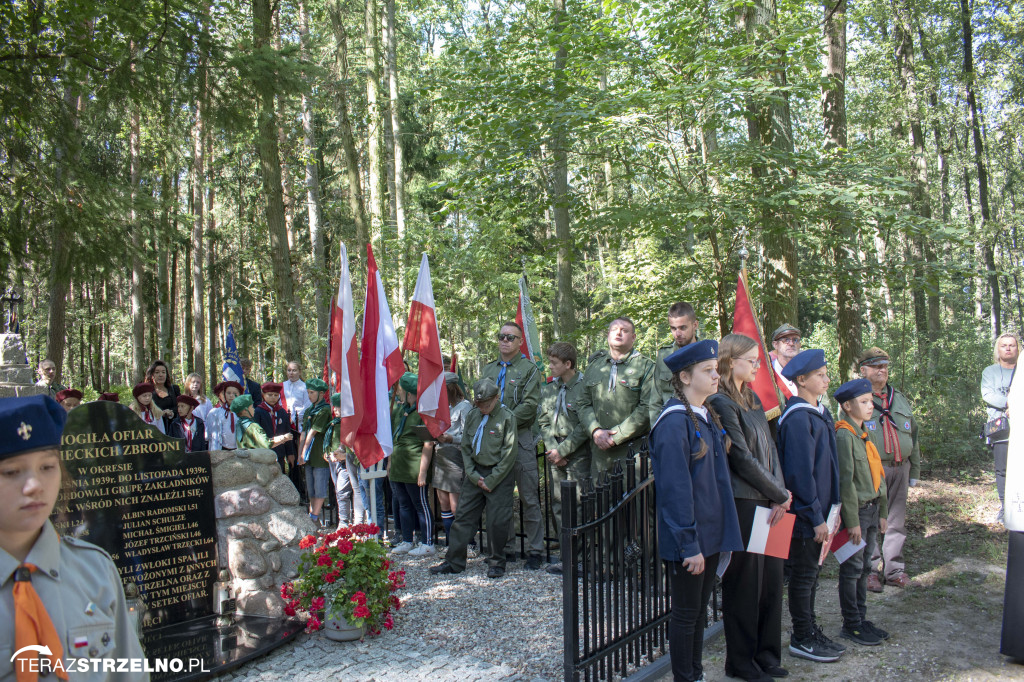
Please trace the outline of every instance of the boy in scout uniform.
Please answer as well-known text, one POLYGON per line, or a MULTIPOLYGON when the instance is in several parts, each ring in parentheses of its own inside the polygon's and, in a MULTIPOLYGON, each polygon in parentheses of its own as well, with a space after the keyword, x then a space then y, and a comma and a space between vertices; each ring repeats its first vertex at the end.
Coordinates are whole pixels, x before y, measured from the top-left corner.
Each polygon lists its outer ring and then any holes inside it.
POLYGON ((506 560, 504 549, 512 520, 514 476, 510 475, 517 457, 517 431, 515 418, 511 410, 501 404, 498 386, 491 378, 485 376, 474 384, 475 406, 467 417, 461 448, 465 470, 465 476, 453 525, 447 554, 444 562, 429 568, 432 574, 453 574, 465 571, 468 544, 475 534, 485 507, 488 521, 489 549, 487 577, 498 578, 504 576, 506 560))
POLYGON ((253 405, 253 398, 251 394, 244 394, 232 399, 231 409, 240 419, 237 429, 239 449, 268 449, 282 444, 291 440, 292 436, 290 432, 268 440, 265 432, 262 427, 254 420, 255 412, 253 405))
MULTIPOLYGON (((484 366, 481 376, 491 378, 498 387, 500 402, 514 414, 518 430, 517 438, 518 448, 513 474, 523 509, 523 525, 526 536, 527 556, 526 569, 535 570, 540 568, 543 549, 543 524, 539 496, 539 473, 534 435, 531 428, 536 420, 542 378, 538 367, 520 352, 523 331, 516 322, 506 322, 501 326, 498 336, 499 359, 484 366)), ((515 561, 516 553, 514 528, 510 525, 508 532, 507 560, 515 561)))
POLYGON ((332 418, 331 410, 326 400, 327 385, 322 379, 312 378, 306 382, 308 396, 311 404, 304 413, 301 438, 298 450, 299 464, 304 468, 307 494, 309 498, 309 517, 317 524, 326 527, 326 520, 321 524, 320 514, 329 489, 330 475, 329 465, 323 454, 323 443, 324 433, 332 418))
POLYGON ((649 411, 651 424, 656 422, 664 404, 675 395, 671 385, 672 372, 668 368, 663 360, 677 350, 695 342, 699 326, 693 306, 686 302, 674 302, 668 311, 668 322, 673 339, 671 343, 658 348, 655 363, 654 381, 652 381, 649 411))
POLYGON ((850 543, 858 544, 863 540, 867 545, 839 565, 839 597, 843 620, 840 636, 861 645, 872 646, 879 644, 890 635, 866 619, 866 600, 868 575, 872 573, 870 560, 879 532, 884 534, 886 530, 887 501, 886 486, 879 454, 864 428, 865 421, 870 420, 873 410, 870 382, 866 379, 856 379, 842 385, 833 395, 846 417, 836 423, 836 439, 839 470, 842 525, 848 530, 850 543))
POLYGON ((650 384, 654 371, 654 363, 634 349, 636 335, 634 323, 629 318, 621 317, 611 321, 608 334, 608 349, 597 352, 590 358, 582 380, 583 385, 578 404, 578 412, 580 420, 593 442, 591 476, 595 479, 610 468, 614 461, 629 456, 629 443, 648 433, 650 425, 650 384))
MULTIPOLYGON (((544 445, 545 456, 550 464, 552 512, 555 527, 556 537, 561 537, 561 482, 565 480, 581 481, 590 475, 591 459, 588 434, 578 419, 577 406, 582 386, 582 373, 577 371, 577 349, 569 343, 560 342, 552 345, 548 351, 548 359, 553 377, 542 388, 542 394, 537 419, 544 445)), ((562 574, 560 562, 548 568, 549 573, 562 574)))
MULTIPOLYGON (((874 408, 871 423, 866 424, 866 430, 880 456, 885 474, 888 500, 888 528, 881 546, 881 574, 869 576, 868 589, 874 592, 882 592, 884 583, 906 588, 911 581, 905 570, 903 548, 906 538, 905 522, 908 488, 916 486, 920 475, 920 447, 917 422, 912 412, 912 406, 906 396, 888 383, 890 358, 885 351, 876 346, 866 351, 858 362, 862 376, 871 382, 874 408)), ((878 553, 877 547, 872 561, 877 563, 878 553)))

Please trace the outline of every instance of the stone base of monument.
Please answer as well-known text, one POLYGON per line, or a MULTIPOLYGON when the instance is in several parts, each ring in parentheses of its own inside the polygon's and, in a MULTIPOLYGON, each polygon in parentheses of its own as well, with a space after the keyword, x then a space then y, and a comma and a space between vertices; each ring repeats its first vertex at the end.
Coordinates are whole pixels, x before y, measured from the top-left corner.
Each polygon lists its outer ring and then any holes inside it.
POLYGON ((22 397, 48 393, 48 388, 34 385, 32 368, 27 364, 27 358, 22 340, 20 335, 11 333, 0 334, 0 397, 22 397))
POLYGON ((156 669, 158 660, 181 660, 181 669, 177 671, 170 670, 150 673, 152 682, 204 680, 229 671, 247 662, 266 654, 291 640, 304 629, 304 624, 296 620, 255 616, 237 616, 226 626, 218 625, 218 616, 210 616, 149 631, 143 635, 143 644, 152 669, 156 669))

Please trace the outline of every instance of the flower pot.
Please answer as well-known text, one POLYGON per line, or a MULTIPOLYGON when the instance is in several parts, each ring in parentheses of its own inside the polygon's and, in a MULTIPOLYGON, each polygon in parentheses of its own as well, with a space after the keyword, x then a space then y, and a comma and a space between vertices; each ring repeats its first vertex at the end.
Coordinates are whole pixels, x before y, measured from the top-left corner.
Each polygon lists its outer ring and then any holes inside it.
POLYGON ((361 639, 365 633, 365 628, 351 625, 345 618, 329 618, 324 621, 323 628, 324 635, 329 639, 336 641, 352 641, 361 639))

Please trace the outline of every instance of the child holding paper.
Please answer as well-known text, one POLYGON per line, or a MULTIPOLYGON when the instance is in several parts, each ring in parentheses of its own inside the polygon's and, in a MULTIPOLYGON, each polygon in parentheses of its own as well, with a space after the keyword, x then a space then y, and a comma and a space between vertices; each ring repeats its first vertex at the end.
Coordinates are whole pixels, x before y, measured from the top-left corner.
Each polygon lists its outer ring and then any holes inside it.
MULTIPOLYGON (((745 335, 729 334, 720 341, 718 370, 721 376, 717 393, 707 400, 720 417, 723 427, 731 442, 727 451, 732 487, 744 547, 748 546, 758 508, 770 509, 769 523, 774 527, 789 509, 792 499, 785 485, 777 451, 761 401, 751 388, 761 362, 757 342, 745 335)), ((775 677, 784 677, 787 672, 781 665, 781 630, 784 559, 762 553, 741 551, 733 553, 728 569, 722 577, 724 630, 726 639, 725 671, 727 676, 749 681, 766 682, 775 677)))
POLYGON ((840 636, 865 646, 878 645, 890 635, 866 619, 867 580, 871 570, 870 558, 879 532, 886 532, 887 502, 887 491, 879 453, 864 430, 864 421, 871 419, 873 409, 871 383, 866 379, 858 379, 843 384, 833 395, 847 418, 836 423, 836 435, 840 481, 841 509, 842 525, 847 529, 850 543, 860 545, 862 541, 867 544, 840 564, 838 589, 843 620, 840 636))
POLYGON ((786 364, 781 374, 797 386, 797 394, 788 399, 784 412, 779 418, 777 441, 786 486, 793 494, 793 510, 797 515, 790 550, 789 606, 792 623, 792 634, 789 650, 791 655, 817 662, 835 662, 842 654, 846 647, 827 638, 816 623, 814 608, 822 545, 829 537, 828 517, 831 507, 840 502, 838 468, 834 422, 828 410, 818 399, 827 392, 829 383, 824 352, 819 349, 808 349, 800 352, 786 364))

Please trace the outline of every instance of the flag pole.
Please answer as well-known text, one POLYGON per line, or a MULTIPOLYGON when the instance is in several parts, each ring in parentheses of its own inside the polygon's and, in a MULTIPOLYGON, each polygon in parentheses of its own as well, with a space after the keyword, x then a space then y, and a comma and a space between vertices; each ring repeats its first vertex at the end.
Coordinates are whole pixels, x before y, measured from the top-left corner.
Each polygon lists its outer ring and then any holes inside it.
MULTIPOLYGON (((765 416, 769 420, 776 418, 781 414, 785 402, 777 383, 774 369, 771 364, 771 357, 767 349, 762 328, 756 312, 753 319, 758 335, 757 341, 762 347, 765 357, 769 361, 766 370, 771 381, 772 387, 777 397, 779 406, 768 411, 765 416)), ((749 297, 750 289, 746 264, 749 257, 749 251, 747 247, 747 227, 740 227, 740 234, 741 244, 738 254, 740 258, 740 276, 749 297)), ((752 309, 754 299, 750 299, 752 309)))

